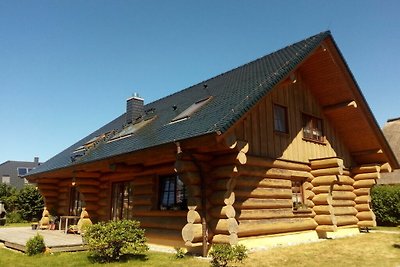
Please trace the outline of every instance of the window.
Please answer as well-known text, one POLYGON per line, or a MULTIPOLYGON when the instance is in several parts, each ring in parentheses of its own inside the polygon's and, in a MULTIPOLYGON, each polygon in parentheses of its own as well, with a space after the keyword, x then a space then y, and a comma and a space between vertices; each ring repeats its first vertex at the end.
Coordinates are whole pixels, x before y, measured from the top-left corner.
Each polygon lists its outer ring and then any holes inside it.
POLYGON ((83 204, 82 197, 82 196, 78 189, 74 186, 70 188, 70 196, 69 211, 69 215, 80 216, 82 209, 83 204))
POLYGON ((292 197, 293 209, 296 210, 300 207, 303 206, 304 206, 303 189, 302 187, 303 183, 302 181, 292 181, 292 197))
POLYGON ((175 175, 160 177, 160 186, 161 190, 160 199, 160 210, 187 210, 187 191, 185 186, 183 182, 179 178, 179 176, 175 175))
POLYGON ((10 176, 6 175, 5 175, 3 176, 2 177, 2 183, 6 184, 10 184, 10 176))
POLYGON ((31 168, 22 167, 18 167, 17 169, 17 173, 19 177, 21 177, 27 174, 31 169, 31 168))
MULTIPOLYGON (((199 100, 190 106, 182 112, 177 116, 171 120, 171 124, 172 123, 188 119, 190 116, 206 104, 210 100, 213 98, 210 96, 207 97, 200 100, 199 100)), ((176 108, 175 106, 174 109, 176 108)))
POLYGON ((274 126, 274 130, 277 132, 284 133, 288 133, 288 127, 287 112, 287 108, 283 106, 275 104, 273 106, 274 126))
POLYGON ((112 187, 112 198, 111 215, 111 219, 114 220, 129 219, 133 219, 133 181, 122 182, 114 183, 112 187))
POLYGON ((323 123, 321 119, 305 114, 303 114, 303 137, 306 139, 320 142, 324 142, 323 125, 323 123))

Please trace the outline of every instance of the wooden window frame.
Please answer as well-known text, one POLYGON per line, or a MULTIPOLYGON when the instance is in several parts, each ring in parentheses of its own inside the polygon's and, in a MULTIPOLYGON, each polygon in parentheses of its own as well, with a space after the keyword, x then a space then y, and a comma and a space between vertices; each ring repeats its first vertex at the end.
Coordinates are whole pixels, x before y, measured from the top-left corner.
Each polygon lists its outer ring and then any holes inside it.
POLYGON ((71 188, 70 186, 69 197, 69 202, 68 213, 69 215, 80 216, 82 209, 82 208, 84 205, 83 198, 82 200, 82 195, 76 186, 72 186, 71 188), (78 205, 74 205, 77 203, 79 203, 78 205))
POLYGON ((293 209, 295 210, 297 209, 296 206, 298 204, 304 205, 304 190, 303 186, 304 182, 303 180, 293 180, 291 181, 292 197, 293 209), (298 188, 298 191, 300 192, 295 191, 294 188, 298 188))
POLYGON ((288 107, 285 106, 280 104, 274 103, 273 104, 273 119, 274 131, 275 133, 288 135, 289 133, 289 129, 288 112, 288 107), (278 116, 276 111, 275 108, 280 108, 284 110, 284 131, 277 129, 277 117, 275 116, 278 116))
POLYGON ((326 140, 325 136, 324 125, 324 121, 322 118, 302 112, 302 128, 303 140, 309 141, 321 144, 326 144, 325 140, 326 140), (307 134, 306 131, 307 129, 311 131, 319 130, 321 133, 321 135, 307 134), (311 128, 307 127, 307 124, 308 126, 310 119, 311 121, 312 126, 311 128), (320 128, 316 127, 315 128, 315 124, 319 124, 317 123, 320 122, 320 128))
POLYGON ((180 179, 179 174, 172 174, 170 175, 165 175, 159 176, 158 187, 159 192, 158 197, 159 197, 158 202, 158 210, 167 211, 179 211, 186 210, 188 209, 187 204, 187 188, 186 186, 181 179, 180 179), (164 198, 164 194, 168 191, 168 192, 172 192, 173 189, 174 196, 173 197, 174 202, 172 203, 167 203, 167 205, 166 206, 163 202, 164 198), (165 188, 165 184, 167 179, 174 179, 174 185, 173 183, 174 188, 166 191, 165 188), (182 196, 183 194, 183 199, 181 202, 177 202, 177 192, 179 191, 183 191, 182 196), (181 190, 178 190, 177 183, 179 179, 180 181, 181 181, 183 186, 181 190))
POLYGON ((123 187, 123 193, 125 192, 126 188, 125 188, 128 183, 132 188, 133 186, 133 180, 120 180, 122 181, 118 181, 112 182, 110 187, 111 189, 111 196, 110 215, 110 219, 113 220, 129 219, 133 219, 133 213, 129 214, 129 210, 133 212, 134 204, 132 199, 133 197, 133 188, 130 195, 128 191, 128 208, 127 206, 128 212, 128 216, 124 217, 125 211, 124 213, 124 208, 125 194, 122 198, 122 202, 120 203, 115 203, 115 201, 119 201, 116 199, 115 190, 116 186, 120 186, 122 183, 123 187), (114 208, 115 204, 119 207, 114 208))

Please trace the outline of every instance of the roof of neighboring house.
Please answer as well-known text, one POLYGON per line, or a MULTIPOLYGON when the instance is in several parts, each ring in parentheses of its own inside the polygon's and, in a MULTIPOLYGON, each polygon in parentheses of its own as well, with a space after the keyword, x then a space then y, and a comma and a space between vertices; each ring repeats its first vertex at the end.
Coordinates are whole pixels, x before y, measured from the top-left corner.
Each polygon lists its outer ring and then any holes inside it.
MULTIPOLYGON (((398 161, 400 160, 400 118, 396 118, 392 119, 389 119, 382 129, 384 134, 394 153, 398 161)), ((382 174, 382 178, 378 180, 378 184, 399 184, 400 182, 400 170, 395 170, 394 172, 390 173, 386 173, 382 174)))
POLYGON ((71 156, 76 149, 89 142, 94 138, 110 131, 121 132, 126 121, 125 113, 55 156, 34 170, 30 174, 45 172, 78 164, 95 161, 160 145, 212 133, 224 133, 276 85, 285 78, 305 59, 320 46, 325 38, 332 37, 330 32, 326 31, 303 40, 227 72, 156 101, 145 105, 146 116, 149 120, 139 123, 133 134, 126 138, 122 138, 113 142, 100 141, 94 148, 87 151, 85 155, 75 161, 71 160, 71 156), (187 119, 171 123, 179 114, 198 101, 211 96, 210 100, 187 119))

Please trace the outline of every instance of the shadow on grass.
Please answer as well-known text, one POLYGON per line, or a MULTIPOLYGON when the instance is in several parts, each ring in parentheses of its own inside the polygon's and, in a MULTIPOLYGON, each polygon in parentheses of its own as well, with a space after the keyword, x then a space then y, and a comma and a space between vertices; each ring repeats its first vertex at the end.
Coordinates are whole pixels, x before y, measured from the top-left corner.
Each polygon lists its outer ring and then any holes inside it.
POLYGON ((396 243, 392 245, 394 246, 392 247, 400 249, 400 243, 396 243))
POLYGON ((112 262, 121 262, 136 261, 140 261, 144 262, 149 260, 148 255, 144 254, 125 254, 120 257, 119 260, 114 260, 102 258, 97 257, 92 255, 88 255, 88 258, 91 263, 104 263, 104 264, 112 262))

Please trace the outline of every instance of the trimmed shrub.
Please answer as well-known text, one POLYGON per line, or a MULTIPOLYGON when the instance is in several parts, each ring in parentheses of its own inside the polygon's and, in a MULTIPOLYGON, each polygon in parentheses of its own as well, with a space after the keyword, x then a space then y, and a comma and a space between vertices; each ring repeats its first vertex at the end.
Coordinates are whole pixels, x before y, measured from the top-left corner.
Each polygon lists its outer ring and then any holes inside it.
POLYGON ((44 240, 42 236, 38 234, 35 234, 37 235, 33 237, 28 240, 26 244, 26 254, 30 256, 43 253, 45 252, 46 248, 44 240))
POLYGON ((372 208, 376 216, 376 220, 378 225, 385 225, 389 226, 400 225, 400 185, 393 186, 395 185, 380 185, 372 188, 371 192, 372 204, 372 208))
POLYGON ((84 236, 84 241, 87 245, 89 249, 89 257, 98 262, 106 262, 119 261, 122 256, 127 255, 136 255, 145 253, 148 249, 146 243, 146 239, 144 234, 144 230, 139 227, 141 223, 131 220, 121 220, 119 221, 113 221, 105 223, 103 222, 89 226, 84 236))
POLYGON ((213 245, 212 249, 209 254, 211 258, 211 266, 216 267, 224 266, 228 266, 229 263, 243 263, 244 260, 248 257, 247 253, 247 249, 244 245, 240 245, 232 246, 228 244, 215 244, 217 245, 213 245))

